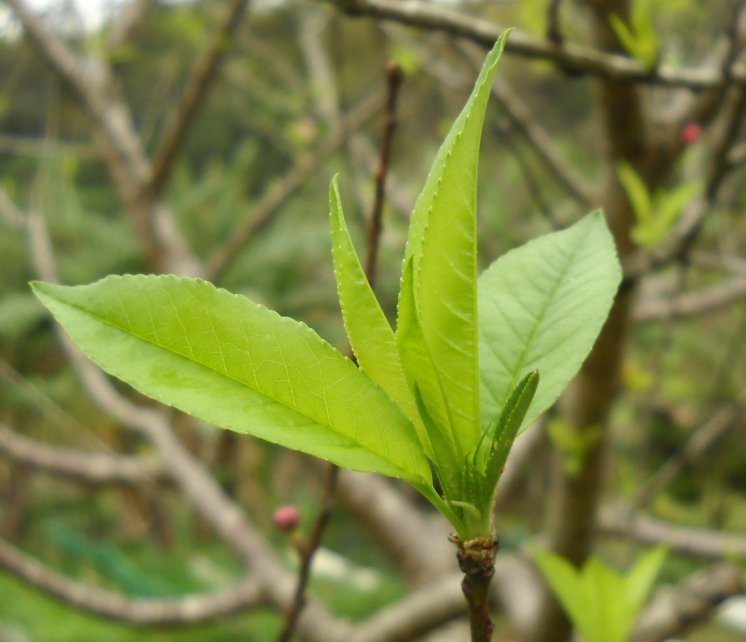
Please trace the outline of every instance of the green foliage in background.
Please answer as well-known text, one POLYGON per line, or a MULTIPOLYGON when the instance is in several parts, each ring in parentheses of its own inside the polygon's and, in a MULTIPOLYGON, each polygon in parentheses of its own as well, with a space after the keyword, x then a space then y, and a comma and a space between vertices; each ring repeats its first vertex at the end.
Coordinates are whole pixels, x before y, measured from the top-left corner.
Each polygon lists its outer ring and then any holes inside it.
POLYGON ((595 557, 588 560, 580 571, 564 559, 549 551, 538 549, 533 553, 537 565, 573 623, 587 642, 626 642, 638 615, 645 603, 668 551, 663 547, 657 547, 642 555, 626 575, 619 574, 595 557))
POLYGON ((644 181, 628 163, 618 163, 617 172, 621 183, 633 207, 636 218, 636 224, 631 233, 633 240, 642 247, 652 247, 664 240, 679 218, 686 204, 692 201, 702 191, 703 185, 702 181, 688 181, 667 189, 660 189, 651 194, 644 181))
POLYGON ((659 44, 652 18, 652 4, 647 0, 637 0, 632 3, 629 26, 619 15, 614 14, 610 15, 610 24, 620 41, 627 51, 648 69, 654 68, 658 62, 659 54, 659 44))

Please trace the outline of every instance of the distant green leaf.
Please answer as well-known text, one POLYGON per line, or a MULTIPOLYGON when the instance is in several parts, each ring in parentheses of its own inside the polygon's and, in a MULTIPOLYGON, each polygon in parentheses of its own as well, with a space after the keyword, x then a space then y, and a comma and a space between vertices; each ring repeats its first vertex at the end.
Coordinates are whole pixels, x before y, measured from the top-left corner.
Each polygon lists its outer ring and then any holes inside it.
POLYGON ((333 255, 338 294, 347 334, 358 363, 365 373, 393 399, 412 422, 417 430, 419 440, 426 453, 432 452, 428 436, 419 414, 412 394, 404 375, 394 334, 371 287, 355 250, 346 225, 337 184, 336 177, 330 187, 330 212, 333 255))
POLYGON ((627 599, 634 613, 639 613, 648 597, 667 555, 668 549, 663 546, 658 546, 641 555, 625 579, 627 599))
POLYGON ((428 354, 431 362, 402 358, 407 375, 418 383, 427 406, 435 406, 434 421, 448 423, 447 431, 461 457, 471 451, 480 438, 476 298, 476 185, 479 148, 483 121, 498 61, 507 36, 505 32, 488 55, 470 98, 448 134, 436 157, 412 215, 404 263, 412 262, 412 283, 403 280, 399 303, 398 343, 403 345, 399 325, 407 326, 408 318, 418 317, 425 349, 408 353, 415 356, 428 354), (413 297, 405 289, 412 286, 413 297))
MULTIPOLYGON (((542 574, 562 606, 578 629, 584 634, 595 629, 595 616, 586 603, 585 589, 580 577, 578 570, 563 558, 549 551, 535 548, 532 552, 532 556, 542 574)), ((598 642, 589 637, 587 642, 598 642)))
POLYGON ((659 547, 641 556, 631 571, 625 576, 616 572, 594 557, 590 558, 580 570, 559 556, 546 550, 537 549, 531 552, 538 567, 572 621, 587 642, 627 642, 638 614, 642 608, 665 556, 665 550, 659 547))
POLYGON ((248 434, 323 458, 354 470, 369 471, 405 478, 419 488, 429 486, 430 469, 412 426, 396 406, 363 372, 305 325, 199 280, 172 276, 112 276, 87 286, 67 287, 35 282, 34 291, 78 346, 103 369, 151 397, 221 427, 248 434))
POLYGON ((623 162, 617 163, 617 174, 622 185, 630 201, 637 220, 642 223, 649 221, 653 218, 653 206, 652 199, 647 186, 641 177, 630 164, 623 162))
POLYGON ((517 383, 532 371, 540 371, 541 378, 534 398, 521 426, 525 427, 552 404, 577 372, 593 345, 611 307, 621 274, 613 240, 601 213, 597 212, 583 218, 568 229, 542 236, 502 256, 483 273, 479 280, 479 316, 482 425, 499 417, 517 383))

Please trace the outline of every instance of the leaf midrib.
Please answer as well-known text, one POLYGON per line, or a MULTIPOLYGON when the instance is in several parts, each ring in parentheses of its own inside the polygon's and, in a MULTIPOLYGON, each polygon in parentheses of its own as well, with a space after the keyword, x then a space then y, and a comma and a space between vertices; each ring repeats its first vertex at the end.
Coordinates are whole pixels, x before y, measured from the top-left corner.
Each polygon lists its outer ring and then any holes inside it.
MULTIPOLYGON (((57 300, 62 304, 79 312, 117 331, 160 349, 189 363, 196 364, 207 370, 247 388, 271 401, 289 409, 318 425, 328 428, 338 435, 374 454, 381 457, 391 465, 399 469, 400 467, 350 436, 337 430, 331 422, 323 423, 311 415, 299 409, 296 405, 292 405, 280 400, 252 385, 226 372, 222 372, 204 363, 200 360, 186 355, 148 339, 135 332, 131 332, 121 326, 95 314, 83 307, 66 301, 64 302, 57 300)), ((272 310, 266 309, 271 313, 276 314, 272 310)), ((282 320, 281 315, 275 315, 282 320)), ((325 402, 324 407, 329 411, 325 402)), ((259 377, 254 377, 258 381, 259 377)))

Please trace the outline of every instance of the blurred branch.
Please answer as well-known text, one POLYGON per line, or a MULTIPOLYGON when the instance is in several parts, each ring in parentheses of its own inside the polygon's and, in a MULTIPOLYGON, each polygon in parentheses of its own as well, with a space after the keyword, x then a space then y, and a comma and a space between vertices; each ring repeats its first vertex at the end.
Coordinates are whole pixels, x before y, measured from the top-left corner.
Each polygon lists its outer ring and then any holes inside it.
POLYGON ((661 642, 678 636, 695 626, 711 618, 718 606, 728 598, 738 594, 743 590, 743 585, 740 570, 733 565, 717 565, 694 574, 680 585, 670 590, 660 592, 642 613, 631 638, 631 642, 661 642))
POLYGON ((117 49, 123 46, 129 39, 134 30, 155 3, 155 0, 130 0, 116 20, 111 24, 107 38, 107 44, 109 49, 117 49))
POLYGON ((162 141, 154 156, 152 171, 145 187, 152 195, 158 195, 162 190, 168 178, 175 158, 186 137, 187 132, 216 77, 218 68, 230 44, 232 38, 248 5, 249 0, 232 0, 223 19, 213 32, 206 48, 196 62, 183 94, 182 98, 167 126, 162 141))
MULTIPOLYGON (((434 520, 413 506, 391 482, 378 476, 342 470, 337 490, 338 498, 355 516, 372 536, 391 556, 404 575, 414 584, 423 583, 445 571, 452 569, 453 553, 447 539, 449 531, 446 522, 438 517, 434 520)), ((322 462, 308 461, 313 467, 322 467, 322 462)))
POLYGON ((208 262, 204 277, 212 281, 217 281, 237 257, 253 234, 269 222, 280 207, 286 203, 309 178, 324 168, 324 161, 333 155, 346 141, 350 133, 361 126, 379 111, 384 101, 384 93, 379 91, 364 99, 349 111, 340 127, 320 144, 316 149, 299 157, 295 164, 285 176, 269 185, 252 210, 235 228, 231 236, 219 247, 213 253, 208 262))
POLYGON ((585 208, 590 208, 594 200, 591 189, 580 176, 574 173, 569 162, 560 156, 553 141, 546 132, 530 114, 524 105, 503 81, 497 81, 493 87, 493 93, 499 100, 514 127, 535 152, 543 164, 573 199, 585 208))
POLYGON ((642 323, 690 317, 710 313, 720 308, 736 303, 746 298, 746 276, 732 279, 724 283, 694 291, 681 293, 671 297, 658 297, 640 301, 636 304, 633 315, 635 322, 642 323))
MULTIPOLYGON (((696 90, 722 87, 729 84, 746 85, 746 66, 735 65, 728 76, 718 67, 704 69, 686 68, 674 68, 662 65, 650 70, 633 58, 582 46, 565 43, 557 44, 515 29, 506 46, 506 52, 530 58, 551 61, 568 71, 593 75, 616 81, 632 81, 674 87, 686 87, 696 90)), ((504 30, 501 26, 487 20, 473 17, 439 5, 416 0, 322 0, 332 4, 343 12, 353 16, 369 16, 377 19, 394 21, 418 28, 443 32, 468 39, 486 47, 491 47, 504 30)))
POLYGON ((167 599, 149 598, 131 598, 68 578, 0 538, 0 567, 22 579, 29 584, 65 603, 90 613, 140 627, 150 627, 194 624, 234 614, 267 604, 259 581, 254 578, 249 578, 226 590, 167 599))
POLYGON ((15 204, 4 189, 0 186, 0 219, 11 228, 18 230, 23 230, 26 225, 26 219, 25 215, 15 204))
POLYGON ((692 433, 684 446, 672 457, 653 475, 643 484, 634 501, 634 506, 637 511, 647 505, 658 492, 672 481, 683 471, 686 466, 707 451, 714 443, 725 435, 740 418, 743 408, 734 403, 722 408, 701 426, 692 433))
POLYGON ((457 617, 465 615, 466 605, 460 587, 462 575, 459 573, 446 575, 426 584, 416 591, 382 610, 357 625, 350 642, 408 642, 457 617))
POLYGON ((403 80, 403 71, 396 63, 390 63, 386 71, 387 89, 387 96, 384 114, 384 124, 380 147, 379 157, 375 175, 375 188, 371 215, 369 223, 365 273, 372 288, 375 284, 377 273, 377 263, 382 227, 383 210, 386 197, 387 180, 390 166, 390 160, 393 136, 398 122, 397 105, 401 84, 403 80))
POLYGON ((652 517, 631 513, 629 507, 604 506, 599 513, 599 524, 602 530, 609 534, 625 536, 646 544, 655 545, 663 544, 677 553, 715 560, 721 560, 731 558, 746 559, 746 537, 742 534, 731 534, 720 531, 700 529, 690 527, 674 525, 652 517))
POLYGON ((561 45, 563 41, 560 26, 560 11, 562 0, 550 0, 550 1, 547 11, 547 21, 546 36, 549 41, 557 45, 561 45))
POLYGON ((46 444, 22 435, 0 422, 0 454, 24 465, 50 473, 93 484, 137 484, 151 483, 164 474, 162 468, 154 462, 134 456, 116 455, 104 453, 74 451, 46 444))
POLYGON ((184 274, 197 275, 202 271, 200 266, 174 222, 167 208, 144 189, 150 179, 152 169, 134 125, 128 107, 118 98, 109 69, 102 61, 80 55, 59 38, 20 0, 7 0, 32 42, 49 67, 77 99, 80 107, 90 115, 94 130, 100 139, 104 158, 123 205, 133 221, 151 269, 155 271, 171 271, 184 274))

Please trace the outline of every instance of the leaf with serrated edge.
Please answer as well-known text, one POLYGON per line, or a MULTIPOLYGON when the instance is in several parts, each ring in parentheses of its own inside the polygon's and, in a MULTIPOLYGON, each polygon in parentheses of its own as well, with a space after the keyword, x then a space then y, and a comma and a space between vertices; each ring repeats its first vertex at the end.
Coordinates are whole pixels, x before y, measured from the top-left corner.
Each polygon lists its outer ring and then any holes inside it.
POLYGON ((34 291, 74 341, 95 363, 145 394, 220 427, 248 434, 323 458, 347 468, 404 478, 418 487, 429 487, 430 470, 412 426, 395 404, 352 363, 302 323, 286 318, 243 297, 221 290, 202 280, 171 276, 112 276, 87 286, 67 287, 35 282, 34 291))
POLYGON ((372 289, 355 250, 346 225, 337 183, 335 176, 330 187, 330 217, 332 236, 332 251, 339 299, 346 330, 353 351, 362 370, 392 398, 412 422, 417 430, 418 437, 426 453, 431 454, 432 450, 428 436, 419 414, 412 394, 404 375, 394 334, 372 289))
POLYGON ((528 374, 516 387, 509 398, 502 412, 492 437, 485 468, 486 486, 488 493, 492 491, 497 484, 516 436, 537 389, 539 381, 539 373, 535 371, 528 374))
POLYGON ((590 351, 610 310, 622 274, 613 240, 600 211, 585 217, 569 228, 540 237, 500 257, 479 278, 479 315, 482 422, 498 417, 516 383, 533 370, 541 371, 541 381, 521 427, 525 428, 553 403, 575 374, 590 351))
POLYGON ((488 55, 471 96, 440 149, 413 212, 405 255, 405 265, 412 260, 414 298, 404 290, 408 285, 403 278, 399 304, 399 321, 414 313, 406 308, 414 301, 424 340, 432 363, 402 359, 407 374, 418 383, 428 405, 446 410, 432 414, 439 423, 448 422, 448 432, 461 459, 470 451, 480 439, 476 291, 476 187, 479 146, 484 116, 497 64, 508 33, 504 33, 488 55))

